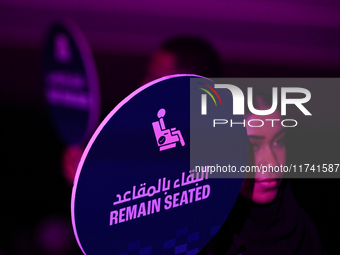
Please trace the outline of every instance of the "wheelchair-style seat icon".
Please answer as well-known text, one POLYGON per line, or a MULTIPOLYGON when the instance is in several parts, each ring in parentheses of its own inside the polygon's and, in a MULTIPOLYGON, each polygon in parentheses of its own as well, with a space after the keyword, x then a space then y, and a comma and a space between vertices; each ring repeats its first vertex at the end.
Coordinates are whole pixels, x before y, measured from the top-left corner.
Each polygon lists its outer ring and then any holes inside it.
POLYGON ((170 129, 166 129, 165 126, 163 118, 165 116, 166 112, 164 108, 163 108, 158 111, 157 115, 159 119, 160 120, 152 123, 152 124, 155 135, 160 152, 161 151, 176 147, 176 144, 179 140, 180 142, 183 147, 185 144, 184 140, 180 131, 181 130, 176 130, 176 127, 170 129))

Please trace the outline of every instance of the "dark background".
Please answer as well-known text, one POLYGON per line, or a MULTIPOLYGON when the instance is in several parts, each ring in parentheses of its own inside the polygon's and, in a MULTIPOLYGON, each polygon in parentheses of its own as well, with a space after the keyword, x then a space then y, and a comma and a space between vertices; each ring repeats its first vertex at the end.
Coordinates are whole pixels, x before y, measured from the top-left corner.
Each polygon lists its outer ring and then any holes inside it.
MULTIPOLYGON (((18 247, 29 247, 29 242, 33 240, 37 224, 48 215, 55 214, 69 217, 71 188, 64 180, 61 174, 61 157, 64 146, 58 138, 49 121, 44 102, 42 87, 42 44, 45 32, 51 20, 66 16, 76 21, 87 37, 93 50, 101 87, 102 105, 102 119, 124 98, 141 84, 151 53, 163 39, 176 34, 196 34, 210 40, 220 53, 223 61, 225 77, 340 77, 340 19, 337 15, 340 9, 337 1, 301 1, 267 3, 262 1, 233 2, 229 3, 198 1, 197 6, 186 4, 181 8, 171 7, 150 1, 142 7, 135 1, 120 5, 102 0, 92 6, 89 0, 83 6, 61 1, 59 5, 47 5, 34 0, 31 5, 18 0, 10 4, 0 2, 0 83, 1 149, 0 222, 0 255, 2 250, 9 254, 34 254, 27 249, 18 247), (162 15, 166 8, 168 15, 162 15)), ((290 132, 288 161, 296 163, 339 163, 340 126, 338 97, 340 88, 333 86, 329 98, 319 96, 325 94, 323 86, 313 91, 310 105, 311 113, 324 108, 317 115, 322 117, 322 121, 306 121, 290 132)), ((338 254, 339 231, 338 206, 340 199, 340 179, 303 179, 292 181, 293 188, 301 206, 309 213, 318 228, 323 244, 329 254, 338 254)))

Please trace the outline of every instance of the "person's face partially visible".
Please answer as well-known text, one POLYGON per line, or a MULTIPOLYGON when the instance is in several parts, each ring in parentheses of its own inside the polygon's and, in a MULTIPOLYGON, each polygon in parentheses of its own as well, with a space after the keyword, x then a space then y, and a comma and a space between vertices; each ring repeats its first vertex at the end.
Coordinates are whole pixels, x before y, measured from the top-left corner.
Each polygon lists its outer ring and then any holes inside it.
POLYGON ((175 74, 177 72, 176 67, 176 59, 175 55, 169 52, 161 50, 158 50, 153 56, 147 70, 147 74, 143 82, 143 84, 145 84, 151 81, 167 75, 175 74))
MULTIPOLYGON (((266 116, 251 115, 245 119, 247 123, 251 119, 261 119, 265 124, 261 127, 251 127, 247 126, 247 131, 249 143, 249 149, 248 166, 273 166, 271 167, 279 166, 284 166, 286 162, 285 130, 281 123, 282 118, 279 112, 275 111, 273 114, 266 116), (281 121, 274 121, 272 125, 272 121, 266 121, 266 119, 278 119, 281 121)), ((281 182, 282 174, 281 172, 271 172, 256 172, 255 175, 248 174, 244 180, 240 193, 254 202, 263 204, 268 203, 274 200, 277 194, 281 182), (253 178, 248 178, 252 176, 253 178)), ((258 120, 257 122, 251 125, 259 125, 258 120)))

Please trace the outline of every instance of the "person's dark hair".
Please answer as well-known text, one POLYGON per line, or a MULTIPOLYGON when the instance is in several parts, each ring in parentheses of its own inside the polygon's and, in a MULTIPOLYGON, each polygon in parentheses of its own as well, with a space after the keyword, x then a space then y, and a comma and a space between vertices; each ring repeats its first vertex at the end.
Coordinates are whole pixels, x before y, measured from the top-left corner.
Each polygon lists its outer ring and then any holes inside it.
POLYGON ((221 77, 221 62, 219 57, 217 53, 213 47, 207 42, 201 38, 195 37, 182 36, 169 39, 163 42, 161 46, 162 50, 169 52, 175 55, 177 62, 176 64, 178 69, 191 73, 201 75, 207 77, 221 77))

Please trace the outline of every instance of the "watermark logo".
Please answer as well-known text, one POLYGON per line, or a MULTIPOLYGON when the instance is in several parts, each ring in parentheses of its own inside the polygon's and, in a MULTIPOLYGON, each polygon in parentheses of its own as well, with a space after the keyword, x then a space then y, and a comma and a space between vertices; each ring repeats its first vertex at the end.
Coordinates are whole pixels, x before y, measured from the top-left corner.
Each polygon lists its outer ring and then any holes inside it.
MULTIPOLYGON (((312 115, 305 107, 303 104, 308 102, 311 98, 311 94, 310 91, 304 88, 292 87, 281 87, 281 115, 286 115, 286 109, 288 104, 292 104, 296 106, 304 115, 312 115), (288 93, 297 93, 305 95, 303 98, 287 98, 288 93)), ((215 89, 219 89, 221 88, 229 90, 233 98, 233 115, 244 115, 244 95, 241 89, 234 85, 228 84, 215 84, 214 88, 206 84, 203 84, 212 90, 218 98, 222 106, 222 102, 218 94, 215 89)), ((273 113, 277 109, 278 101, 278 88, 273 86, 272 91, 272 104, 270 108, 265 110, 260 110, 256 109, 253 105, 253 88, 248 86, 247 91, 248 96, 247 99, 248 108, 250 112, 256 115, 269 115, 273 113)), ((201 115, 207 115, 207 98, 206 94, 201 94, 201 115)), ((216 106, 217 105, 216 101, 212 94, 206 89, 199 88, 209 94, 213 100, 216 106)))
MULTIPOLYGON (((199 87, 199 89, 203 90, 204 92, 208 93, 206 94, 202 94, 201 97, 201 115, 207 115, 207 99, 207 94, 214 100, 215 106, 217 106, 216 100, 215 99, 211 92, 204 88, 199 87)), ((203 83, 200 83, 205 86, 209 89, 215 94, 219 101, 222 107, 222 102, 220 97, 216 90, 214 88, 207 84, 203 83)))
POLYGON ((157 116, 159 120, 152 123, 153 128, 156 140, 159 147, 160 152, 161 151, 176 147, 176 143, 179 141, 183 147, 185 144, 185 142, 182 135, 180 130, 176 130, 176 126, 170 129, 166 129, 163 117, 165 116, 166 112, 164 108, 162 108, 158 111, 157 116))

